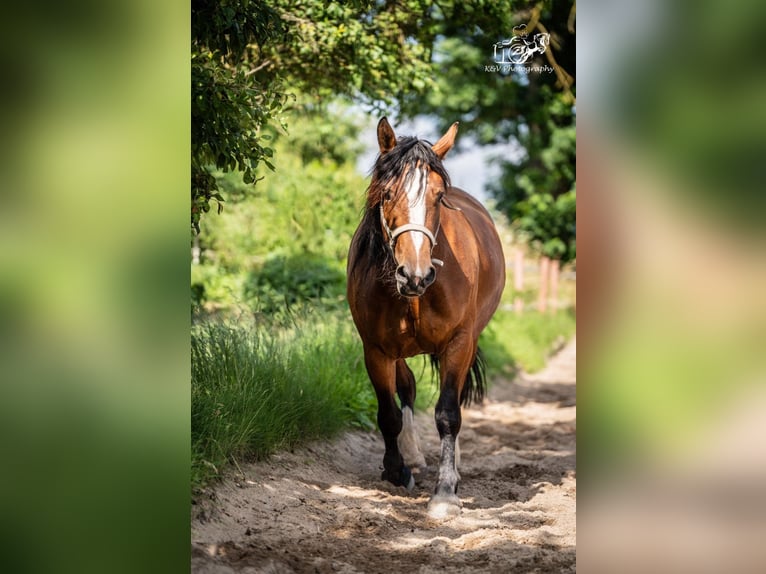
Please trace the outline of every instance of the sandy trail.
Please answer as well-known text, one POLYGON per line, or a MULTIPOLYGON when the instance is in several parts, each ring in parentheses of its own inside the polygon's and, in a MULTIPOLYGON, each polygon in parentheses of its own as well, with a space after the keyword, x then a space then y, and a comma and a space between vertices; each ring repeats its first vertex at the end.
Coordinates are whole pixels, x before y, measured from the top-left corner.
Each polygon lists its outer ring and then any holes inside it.
POLYGON ((384 444, 378 433, 348 432, 333 442, 319 442, 294 452, 279 454, 267 462, 241 466, 243 470, 196 499, 192 509, 192 571, 200 573, 282 573, 495 572, 575 573, 576 507, 575 435, 576 419, 576 342, 572 342, 552 358, 545 370, 535 375, 522 375, 513 381, 495 383, 483 405, 464 409, 460 439, 462 452, 460 497, 464 505, 460 516, 441 522, 427 518, 426 510, 429 494, 434 485, 439 443, 432 412, 417 414, 416 421, 430 472, 420 477, 412 494, 380 480, 384 444))

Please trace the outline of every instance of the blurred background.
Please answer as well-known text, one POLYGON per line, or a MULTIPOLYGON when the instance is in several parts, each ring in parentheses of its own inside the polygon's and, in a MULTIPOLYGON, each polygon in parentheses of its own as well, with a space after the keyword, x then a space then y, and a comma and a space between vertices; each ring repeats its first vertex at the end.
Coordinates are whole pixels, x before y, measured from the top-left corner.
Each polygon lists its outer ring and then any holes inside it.
POLYGON ((0 403, 2 470, 0 481, 1 572, 113 572, 170 571, 188 557, 188 464, 189 454, 188 279, 189 67, 189 14, 187 2, 72 0, 63 2, 4 3, 0 11, 0 66, 4 70, 0 100, 0 235, 1 382, 0 403))
POLYGON ((762 572, 766 559, 761 541, 766 531, 766 449, 762 439, 766 425, 766 356, 764 352, 766 321, 763 208, 766 179, 762 158, 766 147, 766 87, 760 35, 766 13, 762 4, 753 3, 675 2, 580 2, 578 62, 581 95, 578 153, 580 179, 578 261, 580 279, 579 462, 582 489, 578 562, 583 571, 614 572, 762 572))

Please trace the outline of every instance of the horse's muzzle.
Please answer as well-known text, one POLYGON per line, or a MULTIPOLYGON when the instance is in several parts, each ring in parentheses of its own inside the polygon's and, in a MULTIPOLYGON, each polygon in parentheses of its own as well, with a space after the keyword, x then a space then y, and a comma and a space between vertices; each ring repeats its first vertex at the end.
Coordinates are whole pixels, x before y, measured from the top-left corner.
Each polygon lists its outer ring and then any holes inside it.
POLYGON ((407 297, 420 297, 434 281, 436 276, 436 272, 434 266, 429 266, 426 272, 425 276, 410 272, 405 265, 400 265, 395 272, 395 276, 397 285, 397 289, 400 295, 407 297))

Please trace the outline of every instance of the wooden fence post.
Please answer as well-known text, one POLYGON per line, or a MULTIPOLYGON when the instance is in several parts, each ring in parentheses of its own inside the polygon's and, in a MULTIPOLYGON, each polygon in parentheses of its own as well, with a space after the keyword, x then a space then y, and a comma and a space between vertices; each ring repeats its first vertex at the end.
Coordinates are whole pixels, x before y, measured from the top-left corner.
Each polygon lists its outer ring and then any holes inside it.
POLYGON ((524 286, 524 254, 520 248, 516 248, 514 256, 514 287, 515 291, 514 306, 515 313, 522 313, 524 304, 521 296, 524 286))
POLYGON ((551 309, 555 312, 559 307, 558 289, 559 283, 560 265, 560 261, 556 259, 550 261, 549 277, 551 309))
POLYGON ((539 285, 539 290, 538 303, 537 307, 539 312, 545 312, 547 309, 548 287, 550 260, 547 256, 542 256, 540 260, 539 285))

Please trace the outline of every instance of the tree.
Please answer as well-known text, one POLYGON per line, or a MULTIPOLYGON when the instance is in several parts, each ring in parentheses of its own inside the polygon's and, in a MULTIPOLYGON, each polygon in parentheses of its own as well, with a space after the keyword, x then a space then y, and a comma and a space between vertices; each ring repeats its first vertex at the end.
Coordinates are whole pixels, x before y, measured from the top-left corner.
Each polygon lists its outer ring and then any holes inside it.
POLYGON ((575 258, 575 78, 575 5, 571 0, 520 4, 517 10, 500 15, 493 12, 495 4, 480 14, 470 11, 472 5, 454 4, 445 5, 443 36, 435 48, 434 65, 438 85, 423 98, 415 96, 404 99, 403 108, 408 115, 427 114, 437 117, 442 130, 458 118, 462 134, 472 134, 481 145, 517 141, 525 153, 519 161, 500 160, 502 176, 488 188, 500 208, 543 254, 566 262, 575 258), (550 44, 545 52, 536 54, 522 66, 493 68, 493 44, 509 38, 514 26, 523 24, 536 33, 550 33, 550 44), (523 67, 548 66, 552 72, 525 71, 523 67))
POLYGON ((224 201, 208 168, 243 171, 245 183, 254 184, 259 163, 273 170, 273 150, 262 127, 275 123, 287 129, 283 114, 291 100, 298 107, 319 112, 333 96, 350 97, 376 110, 395 102, 405 115, 428 114, 438 116, 444 129, 456 119, 461 119, 461 131, 472 133, 481 144, 517 140, 527 155, 518 163, 503 162, 501 179, 490 188, 499 205, 540 248, 566 261, 574 257, 574 33, 574 2, 566 0, 522 4, 512 11, 504 3, 482 0, 432 2, 425 0, 322 2, 315 0, 271 0, 268 4, 246 0, 194 0, 192 7, 192 224, 197 230, 200 214, 209 210, 211 200, 224 201), (550 33, 550 47, 527 64, 550 65, 554 73, 511 71, 486 72, 493 44, 509 37, 514 25, 523 23, 536 32, 550 33), (571 231, 571 236, 540 235, 554 229, 571 231), (543 220, 553 213, 552 222, 543 220))
POLYGON ((255 170, 261 161, 273 170, 269 159, 273 154, 272 149, 264 144, 268 139, 258 132, 264 124, 278 117, 286 102, 286 96, 277 80, 265 85, 252 76, 257 67, 259 46, 286 36, 287 29, 277 12, 260 2, 238 1, 192 0, 192 42, 191 65, 192 92, 191 207, 192 225, 198 232, 201 213, 209 211, 211 199, 216 199, 220 213, 222 198, 215 180, 208 168, 213 166, 226 171, 241 170, 247 183, 255 182, 255 170))
POLYGON ((429 63, 435 29, 431 24, 435 10, 430 2, 415 0, 396 2, 321 2, 314 0, 274 0, 266 3, 247 0, 193 0, 192 5, 192 156, 191 207, 192 225, 198 232, 200 215, 209 210, 213 199, 221 210, 223 198, 210 171, 212 166, 225 171, 241 170, 246 183, 256 183, 256 169, 261 163, 273 170, 273 150, 262 127, 276 123, 286 130, 283 113, 291 99, 303 107, 321 108, 331 95, 351 96, 376 106, 393 101, 405 91, 422 91, 432 85, 429 63))
POLYGON ((244 182, 241 173, 212 171, 228 206, 221 214, 200 220, 201 233, 195 238, 202 248, 197 265, 192 266, 193 303, 208 309, 232 309, 244 303, 260 312, 272 313, 289 306, 296 309, 308 300, 312 306, 337 307, 345 291, 345 259, 363 202, 364 178, 356 170, 356 160, 361 149, 356 143, 363 115, 336 104, 324 114, 293 111, 287 114, 287 120, 301 127, 289 135, 275 133, 272 144, 279 159, 278 177, 267 177, 255 187, 244 182))

